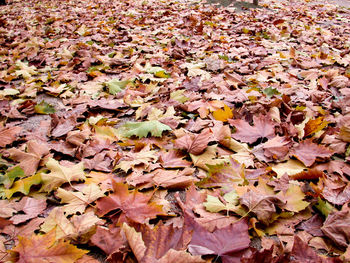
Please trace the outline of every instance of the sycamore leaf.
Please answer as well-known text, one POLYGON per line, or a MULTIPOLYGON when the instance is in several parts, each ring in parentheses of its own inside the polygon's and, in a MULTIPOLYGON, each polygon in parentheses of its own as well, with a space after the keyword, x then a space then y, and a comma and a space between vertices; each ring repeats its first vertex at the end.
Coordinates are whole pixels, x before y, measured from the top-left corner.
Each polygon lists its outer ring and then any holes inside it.
POLYGON ((169 78, 170 76, 170 74, 166 72, 166 70, 160 67, 150 67, 147 69, 147 73, 153 74, 155 77, 162 78, 169 78))
POLYGON ((238 198, 239 198, 236 191, 232 190, 231 192, 225 194, 223 197, 226 203, 224 203, 217 197, 210 195, 207 196, 207 201, 203 204, 205 207, 207 211, 215 213, 215 212, 219 212, 224 210, 229 211, 234 211, 238 203, 239 203, 238 198))
POLYGON ((4 128, 0 128, 0 147, 4 147, 9 144, 10 144, 16 140, 16 137, 18 133, 22 130, 22 128, 17 126, 13 126, 15 127, 4 128))
POLYGON ((254 126, 252 126, 247 122, 241 119, 229 120, 230 125, 234 126, 236 128, 236 132, 231 136, 235 139, 242 141, 242 142, 253 143, 260 138, 267 138, 269 139, 275 137, 275 130, 274 132, 275 123, 271 121, 268 116, 262 116, 258 117, 254 116, 253 118, 254 126))
POLYGON ((153 121, 135 122, 128 122, 126 123, 122 126, 120 131, 123 136, 127 137, 136 136, 140 138, 145 137, 150 133, 152 134, 150 135, 157 137, 161 137, 163 131, 168 131, 172 130, 169 126, 162 123, 156 120, 151 120, 153 121))
POLYGON ((39 102, 41 103, 35 105, 34 108, 35 112, 39 114, 51 114, 55 113, 55 109, 54 106, 44 101, 39 102))
POLYGON ((78 242, 81 243, 87 243, 95 232, 96 228, 96 227, 99 223, 100 225, 104 223, 104 221, 98 217, 97 217, 93 211, 88 212, 81 215, 75 215, 70 219, 71 223, 72 224, 75 232, 68 237, 78 242))
POLYGON ((61 198, 61 203, 68 203, 62 207, 63 211, 68 215, 73 214, 78 212, 83 213, 85 210, 86 206, 93 202, 99 198, 104 196, 104 192, 100 189, 98 185, 94 184, 90 184, 86 186, 80 191, 76 192, 64 190, 65 189, 59 188, 57 190, 57 197, 61 198))
POLYGON ((36 174, 31 176, 20 180, 16 181, 10 189, 6 189, 4 190, 5 192, 6 198, 9 199, 13 196, 12 195, 18 192, 20 192, 24 194, 24 195, 28 195, 30 191, 30 189, 33 185, 37 185, 42 183, 42 179, 40 174, 38 173, 36 174))
POLYGON ((73 181, 86 180, 84 172, 83 162, 77 164, 70 167, 63 166, 59 164, 60 163, 51 157, 46 164, 47 167, 51 172, 47 174, 43 173, 41 174, 43 183, 41 190, 42 191, 50 192, 58 187, 63 184, 69 182, 73 181))
POLYGON ((193 218, 186 214, 185 221, 186 226, 190 230, 192 229, 193 233, 191 241, 188 247, 189 252, 193 255, 217 255, 223 257, 230 257, 230 254, 241 251, 245 249, 249 246, 250 241, 248 233, 248 226, 247 221, 243 219, 228 226, 220 229, 216 229, 212 232, 210 232, 206 229, 197 223, 193 218), (226 241, 230 240, 230 242, 226 241))
POLYGON ((119 227, 114 227, 110 226, 110 228, 102 227, 103 226, 98 226, 96 230, 96 232, 91 238, 91 240, 92 244, 93 244, 101 249, 108 255, 107 259, 110 259, 113 255, 114 254, 118 252, 127 245, 125 236, 121 234, 121 228, 119 227))
POLYGON ((115 95, 125 89, 129 83, 132 83, 132 81, 128 80, 121 81, 117 79, 113 79, 105 83, 108 89, 108 91, 111 95, 115 95))
POLYGON ((316 160, 316 158, 328 158, 332 156, 334 152, 326 147, 324 146, 313 143, 312 140, 306 140, 299 143, 298 147, 294 147, 292 154, 299 160, 309 167, 313 165, 313 164, 316 160))
POLYGON ((23 223, 24 222, 28 220, 36 217, 45 210, 46 206, 46 200, 44 199, 37 199, 28 197, 24 197, 21 201, 15 204, 16 210, 19 211, 23 211, 23 214, 18 214, 11 217, 11 221, 15 224, 23 223))
POLYGON ((18 166, 16 166, 11 169, 6 171, 6 174, 0 177, 0 184, 3 184, 6 188, 10 188, 15 180, 15 179, 24 177, 25 176, 24 172, 22 168, 18 166))
POLYGON ((233 117, 233 113, 231 109, 226 105, 224 105, 224 109, 219 109, 213 112, 213 117, 217 120, 224 122, 226 122, 233 117))
POLYGON ((126 217, 136 222, 141 223, 145 223, 149 219, 155 218, 158 215, 162 215, 163 213, 162 206, 156 204, 149 201, 152 197, 153 193, 148 193, 146 194, 139 192, 136 190, 129 191, 127 185, 113 181, 113 187, 114 193, 97 201, 98 215, 102 216, 113 210, 120 209, 126 217))
POLYGON ((213 146, 208 146, 204 152, 200 155, 189 154, 193 162, 194 166, 200 167, 201 168, 205 170, 209 170, 208 165, 218 165, 227 162, 227 160, 222 158, 218 158, 217 155, 217 145, 211 145, 213 146))
POLYGON ((7 201, 9 200, 0 200, 0 218, 7 218, 12 216, 17 210, 15 208, 15 204, 12 202, 7 201))
POLYGON ((295 184, 290 184, 288 189, 284 194, 283 191, 279 192, 276 196, 278 196, 281 200, 286 201, 286 203, 284 207, 285 209, 294 212, 299 212, 307 207, 310 203, 305 201, 304 202, 305 195, 299 186, 295 184))
POLYGON ((46 233, 52 231, 54 231, 57 240, 74 234, 75 232, 74 227, 70 221, 67 218, 64 213, 62 208, 60 207, 55 207, 45 219, 44 223, 41 226, 41 231, 45 232, 46 233))
POLYGON ((130 152, 125 154, 124 158, 115 166, 115 169, 121 169, 127 173, 129 169, 133 168, 137 165, 141 165, 142 164, 147 168, 151 163, 155 163, 158 159, 157 151, 143 150, 142 151, 134 153, 130 152))
POLYGON ((145 225, 140 227, 141 232, 138 232, 133 228, 124 223, 122 228, 125 234, 127 240, 135 256, 139 262, 152 263, 152 262, 165 263, 175 263, 179 262, 184 263, 204 263, 200 256, 193 256, 185 251, 182 250, 184 244, 183 245, 182 229, 177 228, 172 225, 164 225, 161 223, 157 224, 153 229, 145 225), (182 251, 179 251, 180 248, 182 251))
POLYGON ((290 176, 303 172, 306 167, 300 161, 291 159, 286 162, 282 163, 281 163, 271 166, 273 171, 277 173, 277 177, 280 178, 286 173, 290 176))
POLYGON ((319 118, 309 120, 305 125, 304 130, 304 137, 306 137, 319 131, 320 131, 328 125, 328 122, 326 121, 324 121, 324 117, 317 117, 319 118))
POLYGON ((346 211, 337 211, 329 215, 324 223, 322 228, 321 229, 324 234, 332 240, 338 245, 343 247, 347 247, 349 245, 350 235, 350 228, 348 227, 350 223, 350 214, 349 210, 344 210, 346 211))
POLYGON ((319 197, 318 196, 318 201, 315 205, 315 206, 325 217, 329 217, 328 216, 331 212, 335 210, 335 208, 329 203, 328 202, 323 200, 319 197))
POLYGON ((19 165, 23 170, 26 176, 31 175, 35 173, 39 165, 41 158, 49 153, 49 149, 46 145, 34 140, 32 140, 27 143, 26 152, 23 152, 15 148, 9 149, 8 151, 10 154, 12 159, 21 163, 19 165))
POLYGON ((266 88, 263 91, 264 94, 269 98, 273 97, 274 95, 278 95, 280 94, 278 90, 274 88, 270 87, 266 88))
POLYGON ((208 143, 213 140, 212 139, 211 133, 209 129, 205 129, 199 134, 186 134, 175 141, 175 145, 174 143, 175 148, 186 150, 191 154, 198 155, 202 153, 207 147, 208 143))
POLYGON ((20 237, 18 238, 19 242, 16 247, 10 251, 17 254, 18 260, 15 262, 24 263, 44 263, 48 262, 63 263, 74 262, 89 251, 79 249, 73 245, 66 241, 62 240, 56 241, 55 232, 56 231, 52 231, 44 235, 32 235, 32 238, 20 237))

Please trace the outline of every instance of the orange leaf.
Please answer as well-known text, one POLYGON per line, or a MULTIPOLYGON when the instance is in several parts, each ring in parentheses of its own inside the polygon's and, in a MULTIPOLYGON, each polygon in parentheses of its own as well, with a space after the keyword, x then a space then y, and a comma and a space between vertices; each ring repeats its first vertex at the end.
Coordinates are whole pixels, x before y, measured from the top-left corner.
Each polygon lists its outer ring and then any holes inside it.
POLYGON ((62 240, 62 239, 56 242, 55 234, 55 230, 53 230, 48 233, 44 235, 32 235, 32 238, 20 237, 18 238, 19 242, 17 246, 10 251, 15 252, 17 256, 17 263, 45 263, 49 262, 62 263, 69 263, 74 262, 89 251, 79 249, 73 245, 66 241, 62 240))
POLYGON ((309 120, 306 124, 304 128, 304 137, 306 137, 321 130, 327 126, 328 124, 328 122, 323 120, 323 117, 319 117, 314 120, 309 120))
POLYGON ((213 117, 217 120, 224 122, 227 122, 227 120, 232 118, 233 117, 233 113, 231 109, 226 105, 224 105, 224 109, 219 109, 213 112, 213 117))

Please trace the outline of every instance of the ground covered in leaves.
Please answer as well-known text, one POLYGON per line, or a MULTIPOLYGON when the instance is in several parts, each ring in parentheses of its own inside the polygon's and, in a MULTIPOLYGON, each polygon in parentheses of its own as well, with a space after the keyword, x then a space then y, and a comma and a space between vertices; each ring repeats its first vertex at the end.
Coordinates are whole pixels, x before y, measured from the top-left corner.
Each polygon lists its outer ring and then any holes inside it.
POLYGON ((270 2, 257 9, 237 14, 232 7, 222 8, 186 1, 135 0, 53 1, 26 0, 11 2, 0 9, 0 152, 0 262, 7 262, 225 262, 350 262, 350 168, 349 164, 350 120, 350 11, 332 5, 309 1, 270 2))

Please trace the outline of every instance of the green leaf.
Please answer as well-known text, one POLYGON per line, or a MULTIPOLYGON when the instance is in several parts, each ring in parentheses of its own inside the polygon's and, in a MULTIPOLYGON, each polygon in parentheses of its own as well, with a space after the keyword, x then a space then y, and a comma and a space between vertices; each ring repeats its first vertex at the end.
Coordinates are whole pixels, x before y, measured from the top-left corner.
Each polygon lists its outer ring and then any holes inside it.
POLYGON ((22 168, 18 166, 17 166, 13 168, 12 169, 7 171, 5 175, 0 176, 0 184, 3 184, 6 188, 10 188, 15 180, 16 178, 20 178, 25 176, 24 172, 22 168))
POLYGON ((132 82, 133 81, 127 80, 121 81, 117 79, 113 79, 105 83, 108 89, 108 92, 112 95, 114 95, 120 92, 125 89, 128 84, 132 82))
POLYGON ((147 71, 147 73, 151 73, 152 74, 156 77, 161 78, 168 78, 171 76, 165 71, 166 70, 160 67, 150 67, 147 71))
POLYGON ((43 101, 42 100, 39 104, 35 105, 34 109, 36 113, 41 114, 51 114, 55 113, 55 109, 53 105, 46 103, 48 102, 43 101))
POLYGON ((318 201, 316 205, 315 206, 324 216, 328 217, 328 216, 334 209, 334 208, 331 204, 326 201, 324 201, 319 197, 318 196, 318 201))
POLYGON ((5 189, 4 191, 7 199, 10 199, 14 193, 20 192, 24 194, 24 195, 28 195, 30 191, 31 186, 40 184, 42 182, 40 173, 38 173, 34 175, 17 181, 14 183, 12 188, 10 189, 5 189))
POLYGON ((145 137, 147 137, 148 133, 151 133, 151 135, 156 137, 160 137, 162 136, 162 132, 165 131, 172 130, 169 126, 162 123, 156 120, 151 120, 153 121, 137 122, 128 122, 123 125, 120 130, 123 136, 127 137, 136 136, 140 138, 145 137))
POLYGON ((266 88, 263 91, 264 94, 269 98, 270 98, 275 95, 279 95, 280 93, 277 89, 270 87, 266 88))

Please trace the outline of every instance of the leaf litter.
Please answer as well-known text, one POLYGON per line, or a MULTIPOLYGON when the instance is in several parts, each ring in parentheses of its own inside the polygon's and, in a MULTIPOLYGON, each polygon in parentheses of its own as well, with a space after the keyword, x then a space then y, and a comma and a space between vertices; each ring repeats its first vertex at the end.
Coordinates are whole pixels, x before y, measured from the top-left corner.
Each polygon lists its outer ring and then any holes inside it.
POLYGON ((288 262, 350 262, 349 230, 350 174, 350 124, 349 120, 350 74, 349 10, 332 4, 312 1, 263 1, 260 8, 237 13, 232 6, 220 7, 194 1, 79 1, 11 1, 0 9, 0 60, 0 258, 1 262, 134 262, 288 262))

